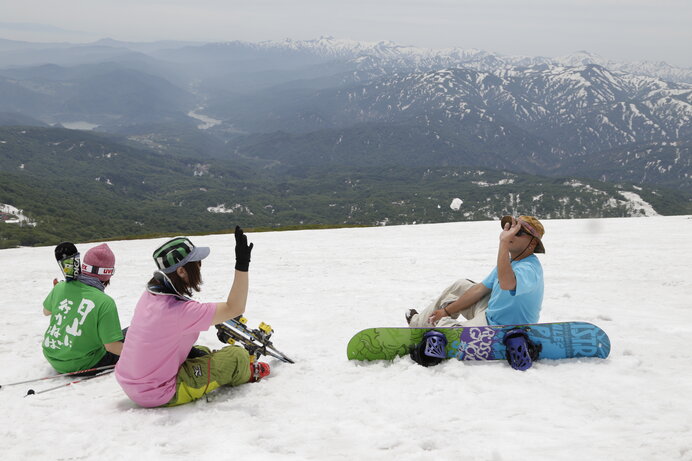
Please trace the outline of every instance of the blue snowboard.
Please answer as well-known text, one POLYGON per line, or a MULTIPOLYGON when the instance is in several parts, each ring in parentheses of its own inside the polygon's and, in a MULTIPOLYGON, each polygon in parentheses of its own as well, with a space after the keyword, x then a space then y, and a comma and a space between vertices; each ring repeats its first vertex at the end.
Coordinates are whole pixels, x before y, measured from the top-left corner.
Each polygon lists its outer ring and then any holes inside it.
POLYGON ((542 347, 538 359, 558 359, 588 357, 606 358, 610 351, 610 341, 606 333, 595 325, 584 322, 558 322, 525 325, 465 327, 437 328, 420 328, 398 327, 370 328, 357 333, 348 343, 347 352, 348 360, 389 360, 409 354, 411 347, 419 343, 427 331, 434 330, 444 333, 447 339, 446 354, 447 358, 456 358, 460 360, 506 360, 506 351, 503 340, 507 332, 516 328, 524 329, 532 341, 542 347))

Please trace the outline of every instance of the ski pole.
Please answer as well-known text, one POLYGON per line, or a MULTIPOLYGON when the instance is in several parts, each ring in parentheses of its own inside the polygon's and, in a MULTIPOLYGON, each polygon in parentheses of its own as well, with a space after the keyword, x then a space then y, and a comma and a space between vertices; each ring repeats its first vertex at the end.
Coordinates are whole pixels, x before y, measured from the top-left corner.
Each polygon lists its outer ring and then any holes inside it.
POLYGON ((89 369, 66 373, 54 375, 33 379, 17 382, 6 384, 0 385, 0 388, 29 383, 34 382, 45 380, 55 379, 56 378, 82 374, 82 373, 89 372, 107 370, 115 367, 115 365, 108 365, 106 366, 98 367, 89 369))
POLYGON ((73 381, 49 388, 41 390, 37 392, 32 389, 29 389, 24 397, 31 395, 36 395, 44 393, 65 387, 75 384, 93 379, 99 377, 107 375, 113 372, 115 370, 107 370, 98 374, 78 379, 73 381))

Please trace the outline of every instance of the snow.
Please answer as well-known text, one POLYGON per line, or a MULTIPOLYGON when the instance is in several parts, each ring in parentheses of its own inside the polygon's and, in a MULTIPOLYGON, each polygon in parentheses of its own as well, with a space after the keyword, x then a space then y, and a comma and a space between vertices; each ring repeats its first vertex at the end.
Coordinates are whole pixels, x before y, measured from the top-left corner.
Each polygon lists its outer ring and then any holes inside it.
MULTIPOLYGON (((265 41, 257 43, 241 42, 233 42, 226 45, 241 43, 251 47, 287 49, 312 52, 317 55, 330 58, 339 57, 346 58, 350 57, 357 62, 369 57, 406 63, 410 65, 427 66, 443 65, 447 67, 465 67, 483 69, 491 68, 497 70, 511 66, 522 67, 548 65, 563 67, 583 67, 594 64, 616 71, 625 72, 637 75, 639 79, 646 79, 653 81, 660 79, 684 83, 692 83, 692 69, 675 67, 663 62, 621 62, 605 58, 587 51, 579 51, 565 56, 551 57, 539 56, 503 55, 474 48, 430 48, 402 45, 389 41, 359 41, 325 36, 312 40, 301 40, 265 41)), ((609 71, 601 74, 609 81, 614 82, 613 74, 609 71)))
POLYGON ((6 224, 25 224, 31 226, 36 226, 36 222, 32 221, 26 216, 23 214, 23 210, 17 208, 13 206, 8 204, 4 204, 0 203, 0 213, 2 213, 15 216, 14 218, 5 220, 0 222, 4 222, 6 224))
POLYGON ((227 208, 225 202, 224 204, 220 204, 214 207, 207 207, 207 211, 211 213, 219 213, 223 214, 236 213, 245 213, 249 215, 254 215, 249 208, 241 204, 236 204, 229 208, 227 208))
MULTIPOLYGON (((492 269, 500 227, 498 221, 248 234, 255 246, 251 266, 251 293, 246 314, 252 326, 262 321, 273 324, 275 345, 297 361, 292 365, 270 360, 273 374, 262 382, 219 391, 213 398, 172 409, 141 409, 127 399, 111 375, 44 394, 23 398, 29 386, 39 390, 62 380, 0 389, 3 423, 0 432, 3 459, 197 459, 316 460, 443 459, 506 460, 525 459, 692 460, 692 380, 690 339, 692 335, 692 274, 688 260, 679 256, 691 253, 692 216, 587 220, 545 220, 547 253, 541 256, 547 284, 541 321, 579 320, 598 324, 610 335, 612 350, 610 358, 539 362, 526 372, 513 371, 505 362, 473 363, 449 361, 432 368, 422 368, 406 357, 390 362, 359 363, 346 360, 346 343, 354 333, 369 326, 403 326, 403 312, 410 307, 422 308, 457 277, 482 278, 492 269)), ((39 344, 47 323, 40 306, 58 272, 50 247, 1 250, 3 327, 0 331, 0 384, 51 374, 39 344)), ((123 325, 127 325, 143 286, 154 268, 149 255, 164 239, 108 242, 117 256, 116 273, 108 290, 118 304, 123 325)), ((199 299, 209 302, 224 299, 230 286, 234 255, 232 235, 192 236, 194 243, 213 248, 202 269, 206 281, 199 299)), ((201 334, 200 343, 219 347, 213 330, 201 334)), ((98 242, 77 245, 83 253, 98 242)))
POLYGON ((646 217, 658 216, 658 214, 653 207, 649 203, 645 201, 637 194, 633 192, 619 191, 620 195, 621 195, 625 198, 627 202, 627 206, 633 216, 648 216, 646 217))
POLYGON ((502 179, 495 183, 491 183, 484 181, 472 181, 473 184, 482 187, 500 186, 503 185, 512 184, 516 181, 513 179, 509 179, 505 178, 507 179, 502 179))

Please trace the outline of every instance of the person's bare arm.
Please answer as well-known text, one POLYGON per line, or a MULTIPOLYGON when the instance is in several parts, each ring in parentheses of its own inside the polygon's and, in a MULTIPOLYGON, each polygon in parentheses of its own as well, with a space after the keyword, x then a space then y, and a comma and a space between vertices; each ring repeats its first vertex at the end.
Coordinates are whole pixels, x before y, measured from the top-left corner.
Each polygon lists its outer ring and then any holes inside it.
POLYGON ((123 342, 121 341, 115 341, 117 342, 113 342, 104 344, 104 346, 108 352, 119 356, 121 354, 123 346, 123 342))
POLYGON ((251 252, 254 246, 251 242, 248 246, 247 238, 240 227, 236 225, 235 234, 235 255, 236 259, 234 280, 226 301, 221 303, 217 303, 215 315, 212 320, 212 325, 218 324, 236 317, 244 313, 246 306, 248 296, 249 284, 249 278, 248 274, 251 252))
POLYGON ((226 301, 222 303, 217 303, 216 311, 212 320, 212 325, 218 324, 236 317, 244 313, 246 305, 248 294, 249 281, 248 272, 244 272, 236 270, 234 280, 226 301))
POLYGON ((500 235, 497 260, 497 273, 499 285, 502 290, 515 290, 517 284, 515 275, 511 265, 511 256, 509 246, 509 241, 514 238, 521 227, 520 223, 513 218, 511 227, 508 222, 500 235))
MULTIPOLYGON (((52 313, 46 309, 45 310, 45 306, 43 309, 44 316, 50 316, 52 313)), ((53 286, 57 285, 58 281, 55 277, 53 281, 53 286)))

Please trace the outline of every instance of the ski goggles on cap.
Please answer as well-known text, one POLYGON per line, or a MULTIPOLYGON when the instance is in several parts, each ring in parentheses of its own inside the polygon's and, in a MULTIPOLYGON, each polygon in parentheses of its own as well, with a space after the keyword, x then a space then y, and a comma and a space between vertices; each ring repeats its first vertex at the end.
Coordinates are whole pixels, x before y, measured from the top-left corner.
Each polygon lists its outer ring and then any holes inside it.
POLYGON ((188 238, 182 237, 177 237, 165 243, 153 252, 153 257, 157 265, 158 269, 168 274, 174 272, 178 267, 182 267, 189 262, 194 261, 200 261, 208 256, 210 252, 209 247, 196 247, 188 238))
POLYGON ((112 276, 115 271, 115 267, 102 267, 94 266, 81 262, 81 272, 96 275, 103 275, 112 276))

